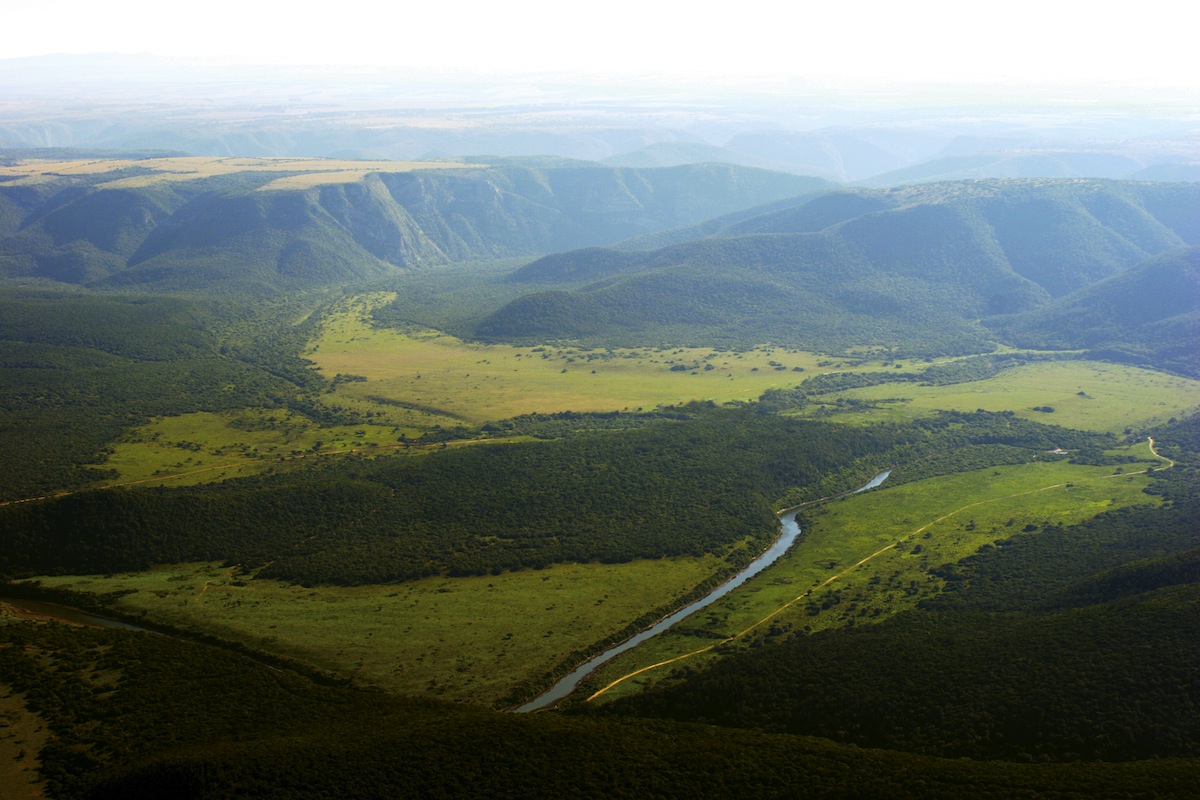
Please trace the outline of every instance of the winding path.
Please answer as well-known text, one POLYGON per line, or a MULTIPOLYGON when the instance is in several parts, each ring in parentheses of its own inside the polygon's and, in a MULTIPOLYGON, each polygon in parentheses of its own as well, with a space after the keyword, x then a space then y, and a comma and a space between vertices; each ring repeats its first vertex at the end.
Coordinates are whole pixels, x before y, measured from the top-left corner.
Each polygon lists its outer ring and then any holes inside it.
MULTIPOLYGON (((736 634, 699 649, 635 670, 613 681, 588 697, 585 702, 590 702, 627 680, 665 666, 677 663, 741 639, 815 592, 829 585, 901 544, 924 532, 929 528, 964 511, 983 505, 1066 487, 1069 483, 1065 482, 1000 497, 977 501, 953 510, 931 521, 909 534, 867 556, 816 586, 802 593, 736 634)), ((1167 462, 1166 470, 1174 466, 1176 462, 1157 453, 1153 437, 1148 437, 1149 449, 1155 457, 1167 462)), ((1101 478, 1116 478, 1147 473, 1148 469, 1135 472, 1108 475, 1101 478)))

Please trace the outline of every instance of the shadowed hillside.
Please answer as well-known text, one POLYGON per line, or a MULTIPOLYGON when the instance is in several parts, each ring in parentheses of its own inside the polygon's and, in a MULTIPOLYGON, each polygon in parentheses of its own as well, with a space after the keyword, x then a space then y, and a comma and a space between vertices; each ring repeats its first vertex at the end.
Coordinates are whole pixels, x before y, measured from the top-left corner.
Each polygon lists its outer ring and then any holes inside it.
POLYGON ((497 311, 477 328, 481 337, 518 340, 533 336, 623 342, 631 332, 664 340, 712 343, 774 341, 823 351, 882 344, 913 355, 990 349, 994 334, 976 325, 979 318, 1028 311, 1126 270, 1150 256, 1200 241, 1200 230, 1181 209, 1200 205, 1200 186, 1049 180, 972 182, 918 186, 886 191, 838 191, 753 217, 706 224, 699 238, 648 252, 590 250, 546 257, 513 273, 513 282, 560 283, 563 290, 530 294, 497 311))
POLYGON ((406 268, 472 260, 531 255, 601 244, 694 222, 826 186, 819 180, 726 165, 698 165, 650 170, 616 169, 579 162, 556 162, 551 166, 532 164, 368 174, 363 180, 259 191, 286 172, 249 172, 186 180, 158 181, 145 169, 132 167, 116 176, 140 178, 146 185, 114 186, 114 173, 57 180, 30 185, 0 186, 0 276, 42 278, 100 288, 133 285, 167 289, 289 289, 376 278, 406 268))

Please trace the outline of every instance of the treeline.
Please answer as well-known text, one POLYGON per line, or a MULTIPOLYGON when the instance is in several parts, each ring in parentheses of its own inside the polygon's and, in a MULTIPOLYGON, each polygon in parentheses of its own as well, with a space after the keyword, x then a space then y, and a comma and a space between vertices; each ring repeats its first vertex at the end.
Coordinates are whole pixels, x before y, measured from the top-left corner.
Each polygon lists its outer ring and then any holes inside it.
POLYGON ((1193 711, 1200 700, 1200 620, 1195 613, 1200 591, 1194 584, 1167 588, 1128 600, 1039 615, 917 612, 901 614, 889 622, 794 638, 726 659, 704 672, 680 671, 678 685, 612 704, 616 711, 764 730, 821 736, 866 747, 902 750, 940 756, 1027 761, 1133 760, 1200 756, 1200 721, 1193 711))
POLYGON ((944 364, 930 366, 920 372, 902 371, 846 372, 828 373, 810 376, 793 388, 767 390, 759 400, 769 410, 783 410, 791 408, 802 408, 822 395, 859 388, 896 383, 915 383, 925 386, 937 386, 984 380, 1012 367, 1038 361, 1061 360, 1065 356, 1055 355, 1023 355, 989 354, 963 358, 944 364))
MULTIPOLYGON (((784 635, 729 655, 706 670, 678 670, 671 685, 612 703, 604 713, 659 716, 771 731, 825 736, 842 742, 949 757, 1040 761, 1125 760, 1200 756, 1200 631, 1200 552, 1195 539, 1200 503, 1192 471, 1196 452, 1191 452, 1171 471, 1166 507, 1140 506, 1104 514, 1082 524, 1020 534, 933 572, 947 582, 945 592, 883 623, 805 634, 784 635)), ((1195 419, 1174 429, 1195 431, 1195 419)))
POLYGON ((1042 424, 1018 418, 1011 412, 942 412, 935 416, 883 428, 893 432, 894 438, 883 463, 875 457, 851 462, 839 470, 828 473, 817 483, 789 490, 781 505, 790 506, 833 495, 859 485, 883 468, 890 468, 889 485, 990 467, 1062 458, 1047 452, 1059 447, 1095 453, 1116 445, 1115 437, 1042 424))
POLYGON ((1037 796, 1192 796, 1196 762, 1164 761, 1142 764, 1018 765, 947 760, 844 746, 825 740, 656 721, 585 719, 554 714, 508 715, 432 701, 393 698, 373 691, 319 685, 291 672, 272 670, 223 650, 158 636, 48 624, 0 624, 0 671, 8 692, 18 692, 54 735, 40 754, 47 795, 62 800, 270 797, 285 800, 344 798, 484 796, 506 798, 578 796, 805 798, 809 797, 934 798, 1037 796))
POLYGON ((553 441, 454 448, 419 458, 345 461, 298 472, 193 488, 98 491, 1 509, 3 546, 0 567, 7 575, 140 569, 154 563, 214 559, 249 565, 270 564, 261 575, 306 583, 379 583, 443 573, 470 574, 596 560, 611 562, 676 555, 723 554, 745 539, 761 545, 738 549, 734 559, 748 558, 775 534, 774 504, 788 487, 813 484, 845 464, 894 447, 897 430, 862 431, 734 409, 711 408, 685 423, 668 421, 621 433, 587 433, 553 441))
MULTIPOLYGON (((858 429, 766 414, 754 406, 721 408, 695 403, 624 431, 589 431, 550 441, 501 443, 443 450, 417 459, 342 460, 299 471, 188 488, 102 490, 0 509, 0 570, 9 575, 134 570, 158 563, 213 559, 265 568, 260 575, 305 583, 363 584, 406 580, 434 574, 468 575, 592 560, 612 562, 677 555, 725 554, 745 539, 758 544, 733 550, 735 560, 750 558, 775 533, 774 509, 855 488, 881 468, 894 467, 897 481, 971 468, 1027 461, 1062 435, 1051 428, 994 414, 947 414, 909 424, 858 429)), ((1074 433, 1079 442, 1096 442, 1094 434, 1074 433)))

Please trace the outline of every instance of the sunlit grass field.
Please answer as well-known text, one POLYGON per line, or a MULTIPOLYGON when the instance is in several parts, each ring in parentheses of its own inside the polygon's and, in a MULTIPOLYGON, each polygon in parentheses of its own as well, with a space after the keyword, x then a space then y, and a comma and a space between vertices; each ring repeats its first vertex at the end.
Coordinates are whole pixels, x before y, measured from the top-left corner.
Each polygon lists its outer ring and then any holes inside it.
POLYGON ((159 567, 144 573, 103 576, 39 578, 45 584, 95 592, 135 590, 118 601, 115 608, 185 629, 202 631, 393 692, 494 705, 522 683, 539 678, 569 653, 618 632, 647 611, 672 602, 718 570, 718 559, 710 556, 633 562, 619 565, 569 564, 484 577, 430 578, 396 585, 310 588, 254 578, 216 564, 188 564, 159 567))
MULTIPOLYGON (((942 582, 928 571, 970 555, 983 546, 1013 535, 1034 535, 1048 525, 1076 523, 1115 508, 1159 501, 1141 492, 1149 480, 1137 472, 1161 464, 1144 442, 1127 450, 1145 463, 1125 466, 1119 475, 1114 468, 1073 465, 1063 461, 999 467, 887 487, 808 510, 805 534, 781 560, 741 588, 667 632, 606 664, 588 683, 593 692, 638 669, 701 649, 748 631, 741 644, 768 633, 795 630, 815 632, 826 628, 871 623, 915 606, 918 601, 941 588, 942 582)), ((606 701, 662 679, 673 669, 669 666, 629 679, 601 695, 606 701)), ((714 655, 709 651, 683 663, 693 667, 714 655)))
POLYGON ((383 294, 356 298, 327 320, 321 335, 305 353, 327 377, 353 374, 367 380, 341 384, 330 400, 354 407, 402 403, 413 409, 477 423, 536 412, 629 410, 701 400, 725 401, 757 399, 766 389, 795 386, 809 375, 834 369, 834 361, 811 353, 767 346, 744 352, 715 351, 709 348, 586 349, 568 346, 517 347, 506 345, 471 343, 431 330, 404 332, 373 327, 368 320, 370 309, 389 300, 383 294))
POLYGON ((200 412, 173 417, 158 418, 115 443, 104 467, 117 470, 120 477, 114 482, 168 482, 172 485, 190 485, 259 472, 282 459, 359 449, 368 452, 381 446, 395 445, 399 430, 390 426, 319 426, 300 415, 282 410, 247 410, 221 413, 200 412))
POLYGON ((0 177, 9 178, 9 185, 35 184, 67 177, 86 176, 101 176, 134 168, 149 171, 141 175, 116 178, 101 185, 105 188, 129 188, 146 186, 165 181, 184 181, 242 172, 293 172, 298 174, 279 178, 265 185, 263 190, 286 189, 301 189, 318 184, 359 182, 369 173, 386 172, 405 172, 420 169, 449 169, 480 165, 446 161, 415 162, 395 161, 368 161, 310 158, 265 158, 198 156, 140 159, 20 159, 11 164, 0 165, 0 177))
POLYGON ((1127 428, 1137 430, 1200 411, 1200 381, 1141 368, 1093 361, 1059 361, 1031 363, 1014 367, 985 380, 941 386, 923 386, 912 383, 893 383, 844 391, 823 399, 842 397, 877 403, 878 408, 853 412, 862 419, 896 419, 931 414, 938 410, 984 411, 1012 411, 1018 416, 1039 422, 1085 430, 1121 433, 1127 428))

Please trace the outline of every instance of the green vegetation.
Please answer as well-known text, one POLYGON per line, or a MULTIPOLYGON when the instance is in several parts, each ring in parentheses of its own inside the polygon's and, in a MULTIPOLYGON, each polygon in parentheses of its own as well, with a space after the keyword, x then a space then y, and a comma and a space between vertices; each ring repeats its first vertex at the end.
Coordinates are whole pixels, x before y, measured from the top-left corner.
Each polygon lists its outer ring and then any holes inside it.
MULTIPOLYGON (((885 192, 859 191, 859 202, 848 202, 849 193, 801 198, 791 207, 747 219, 739 215, 724 226, 709 226, 694 239, 636 254, 587 250, 544 258, 515 272, 516 282, 558 283, 509 302, 476 326, 478 337, 517 342, 573 338, 595 346, 626 346, 649 339, 683 345, 742 346, 766 341, 813 350, 839 353, 855 347, 884 346, 905 357, 990 352, 997 344, 996 333, 976 323, 980 318, 1028 312, 1160 254, 1200 242, 1194 225, 1178 217, 1174 203, 1197 204, 1196 186, 1161 186, 1093 181, 986 181, 909 187, 885 192)), ((1180 299, 1161 306, 1152 321, 1195 310, 1194 279, 1180 299)), ((1142 281, 1137 304, 1152 304, 1162 282, 1142 281)), ((1145 333, 1163 346, 1180 341, 1177 327, 1145 333)))
MULTIPOLYGON (((274 355, 267 343, 249 344, 242 355, 236 342, 222 343, 212 329, 237 328, 239 308, 219 308, 210 302, 162 297, 102 296, 50 290, 0 289, 0 413, 0 440, 6 453, 0 499, 18 499, 79 486, 116 476, 84 465, 99 462, 103 449, 129 428, 146 423, 153 416, 283 405, 298 395, 296 356, 275 359, 271 368, 262 364, 274 355)), ((260 325, 246 325, 246 339, 288 327, 289 322, 270 323, 259 317, 260 325)), ((306 303, 300 299, 245 314, 245 320, 289 306, 300 308, 306 303)))
POLYGON ((876 419, 890 420, 932 413, 940 409, 1010 411, 1020 418, 1047 421, 1048 415, 1036 408, 1048 406, 1054 409, 1052 422, 1063 427, 1119 433, 1127 429, 1141 430, 1200 411, 1200 384, 1195 380, 1130 366, 1092 361, 1055 361, 1017 365, 985 380, 939 385, 909 382, 848 389, 836 395, 819 397, 829 410, 863 414, 876 419))
POLYGON ((744 563, 774 534, 773 503, 792 487, 814 484, 825 474, 894 445, 898 432, 882 430, 875 435, 804 421, 757 414, 750 410, 697 407, 685 425, 670 419, 619 434, 585 433, 559 440, 449 449, 416 459, 314 461, 311 469, 199 487, 155 490, 115 489, 74 494, 54 501, 3 507, 3 569, 11 574, 88 572, 139 569, 155 563, 219 559, 252 567, 268 564, 262 576, 311 583, 379 583, 440 574, 478 574, 573 561, 618 561, 709 553, 728 555, 731 567, 744 563))
POLYGON ((366 685, 407 696, 425 695, 489 706, 505 700, 511 693, 557 668, 564 657, 612 637, 657 608, 670 608, 722 566, 717 558, 711 557, 636 561, 619 565, 573 564, 481 577, 425 578, 398 586, 306 587, 258 578, 235 567, 206 564, 175 565, 132 574, 38 579, 42 586, 116 597, 112 610, 180 630, 202 631, 366 685))
POLYGON ((988 323, 1008 340, 1022 346, 1046 349, 1088 349, 1109 360, 1138 364, 1149 364, 1193 377, 1200 377, 1200 357, 1190 343, 1195 341, 1200 329, 1200 249, 1193 247, 1160 256, 1080 291, 1051 305, 1011 317, 998 318, 988 323))
MULTIPOLYGON (((1088 495, 1068 507, 1051 501, 1051 490, 1030 495, 1038 506, 1021 505, 1001 526, 1009 502, 963 508, 950 523, 918 529, 893 551, 890 563, 863 565, 865 583, 809 595, 807 613, 817 621, 832 614, 841 623, 825 627, 780 615, 758 646, 729 648, 703 671, 687 664, 655 689, 608 705, 606 712, 646 714, 833 737, 862 745, 942 755, 1020 760, 1137 759, 1197 755, 1200 737, 1195 721, 1197 644, 1196 466, 1195 421, 1164 431, 1180 464, 1166 472, 1154 472, 1147 491, 1167 498, 1166 506, 1132 505, 1131 490, 1148 478, 1116 472, 1108 478, 1077 479, 1054 490, 1088 495), (868 625, 877 616, 871 592, 911 597, 904 610, 868 625), (965 547, 966 556, 953 561, 953 550, 935 552, 947 538, 961 542, 966 532, 993 540, 988 546, 965 547), (1093 517, 1086 509, 1105 506, 1111 509, 1093 517)), ((830 507, 830 514, 888 496, 882 492, 830 507)), ((845 515, 851 525, 872 519, 869 513, 845 515)), ((827 521, 819 515, 813 532, 818 535, 827 521)))
POLYGON ((710 348, 593 348, 547 345, 522 347, 468 342, 430 330, 397 331, 370 326, 368 313, 387 299, 386 295, 374 295, 348 301, 326 316, 321 334, 305 352, 325 376, 352 375, 365 379, 338 383, 330 401, 403 424, 425 427, 465 420, 478 424, 534 412, 631 410, 707 399, 719 402, 755 399, 766 389, 796 383, 804 372, 823 370, 814 354, 769 347, 724 352, 710 348))
POLYGON ((709 794, 886 796, 1191 794, 1198 774, 1196 475, 1200 442, 1194 360, 1196 187, 1083 181, 991 181, 778 198, 816 186, 812 180, 719 166, 627 171, 569 162, 377 171, 365 162, 344 173, 208 162, 174 181, 148 162, 107 167, 99 161, 0 185, 0 572, 15 592, 49 593, 161 627, 192 641, 19 622, 0 625, 1 712, 36 753, 2 752, 19 774, 38 762, 50 797, 381 796, 400 784, 416 795, 560 796, 709 794), (504 707, 529 698, 578 664, 716 585, 761 553, 777 531, 776 511, 798 505, 803 534, 789 553, 739 590, 604 666, 570 713, 511 718, 467 705, 504 707), (884 488, 822 504, 889 468, 884 488))
POLYGON ((208 800, 240 796, 374 798, 393 795, 399 786, 416 796, 486 795, 493 797, 638 795, 701 797, 734 793, 757 797, 883 796, 901 798, 998 797, 1032 793, 1044 796, 1154 794, 1159 797, 1187 797, 1196 786, 1193 762, 1170 760, 1132 764, 1020 765, 947 760, 851 747, 816 738, 771 735, 669 722, 589 720, 552 715, 502 715, 458 705, 389 697, 379 693, 318 684, 290 672, 271 670, 230 653, 158 636, 25 623, 0 625, 0 675, 45 720, 55 739, 42 752, 47 794, 62 800, 186 797, 208 800))
MULTIPOLYGON (((803 536, 783 558, 740 591, 710 606, 696 617, 609 663, 590 682, 594 691, 645 666, 681 656, 730 638, 777 637, 793 631, 811 632, 881 622, 940 591, 944 585, 936 567, 959 560, 1013 533, 1082 521, 1109 510, 1147 502, 1145 476, 1114 474, 1114 468, 1077 465, 1062 460, 961 472, 897 485, 887 482, 884 488, 800 513, 803 536)), ((665 677, 667 669, 641 675, 605 694, 605 699, 628 693, 665 677)), ((904 467, 896 471, 896 481, 905 480, 904 467)), ((923 465, 913 464, 910 473, 920 474, 923 465)), ((701 661, 711 660, 713 654, 703 653, 701 661)))

